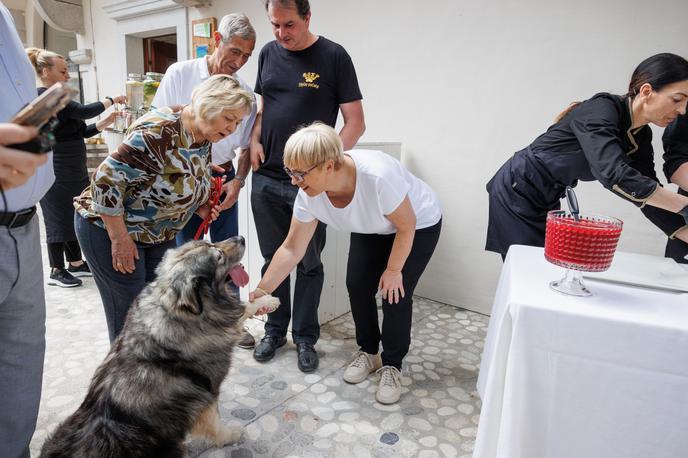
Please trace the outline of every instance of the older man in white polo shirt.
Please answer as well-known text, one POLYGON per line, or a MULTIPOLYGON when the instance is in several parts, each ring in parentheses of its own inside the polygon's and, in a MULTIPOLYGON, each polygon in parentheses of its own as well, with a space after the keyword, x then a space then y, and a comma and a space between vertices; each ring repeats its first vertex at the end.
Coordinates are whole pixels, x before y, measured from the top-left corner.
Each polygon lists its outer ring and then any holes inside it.
MULTIPOLYGON (((193 89, 209 77, 216 74, 226 74, 234 76, 245 90, 253 92, 251 87, 235 74, 248 60, 255 48, 256 34, 249 20, 243 13, 233 13, 223 17, 214 36, 216 48, 212 55, 186 61, 178 62, 169 67, 162 80, 152 104, 156 107, 190 104, 193 89)), ((250 114, 242 122, 235 132, 221 141, 212 145, 212 162, 223 169, 223 172, 216 172, 216 176, 226 175, 221 204, 222 210, 218 219, 210 225, 210 236, 212 241, 220 241, 238 234, 238 206, 237 201, 240 190, 244 185, 250 166, 250 160, 248 152, 251 131, 256 117, 255 105, 250 114), (236 171, 233 164, 237 149, 240 150, 236 171)), ((195 214, 186 226, 177 236, 177 246, 193 239, 202 219, 195 214)), ((255 347, 255 340, 246 330, 237 346, 249 349, 255 347)))

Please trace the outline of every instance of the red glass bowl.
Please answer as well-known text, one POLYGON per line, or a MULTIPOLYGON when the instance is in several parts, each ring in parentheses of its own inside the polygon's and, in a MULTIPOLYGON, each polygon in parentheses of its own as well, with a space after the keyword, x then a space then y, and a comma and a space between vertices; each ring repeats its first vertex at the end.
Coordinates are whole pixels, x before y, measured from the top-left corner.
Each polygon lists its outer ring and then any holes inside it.
POLYGON ((613 217, 594 215, 581 215, 579 220, 575 220, 569 212, 559 210, 549 212, 546 220, 545 259, 554 264, 569 269, 588 272, 599 272, 607 270, 611 265, 622 229, 623 222, 613 217))

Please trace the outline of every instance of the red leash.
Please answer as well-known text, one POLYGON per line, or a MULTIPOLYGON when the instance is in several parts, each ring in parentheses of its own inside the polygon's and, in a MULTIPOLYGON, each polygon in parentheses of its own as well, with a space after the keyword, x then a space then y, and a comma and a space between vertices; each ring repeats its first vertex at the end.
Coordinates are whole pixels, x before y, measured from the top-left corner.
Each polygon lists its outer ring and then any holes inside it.
MULTIPOLYGON (((213 187, 210 199, 212 202, 211 208, 216 206, 219 202, 222 191, 223 179, 222 177, 215 177, 213 180, 213 187)), ((210 212, 199 227, 194 237, 194 240, 198 240, 208 232, 209 227, 211 223, 211 214, 210 212)))

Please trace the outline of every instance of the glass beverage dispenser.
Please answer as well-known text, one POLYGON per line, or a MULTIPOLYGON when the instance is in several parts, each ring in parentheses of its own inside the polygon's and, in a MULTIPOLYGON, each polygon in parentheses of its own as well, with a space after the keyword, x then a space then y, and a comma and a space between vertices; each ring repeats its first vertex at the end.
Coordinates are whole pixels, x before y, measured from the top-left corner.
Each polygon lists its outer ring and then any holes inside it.
POLYGON ((162 79, 164 75, 162 73, 152 72, 146 72, 146 78, 143 82, 143 104, 146 109, 150 109, 153 100, 162 79))
POLYGON ((128 106, 131 111, 134 112, 141 110, 144 105, 144 85, 142 75, 135 73, 129 73, 126 85, 126 95, 128 102, 128 106))

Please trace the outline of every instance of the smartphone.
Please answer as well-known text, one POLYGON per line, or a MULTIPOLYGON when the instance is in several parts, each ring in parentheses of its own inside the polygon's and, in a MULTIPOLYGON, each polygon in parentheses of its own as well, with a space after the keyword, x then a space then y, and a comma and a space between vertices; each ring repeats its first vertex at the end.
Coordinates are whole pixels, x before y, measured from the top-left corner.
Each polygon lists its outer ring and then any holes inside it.
POLYGON ((39 130, 39 134, 33 139, 27 142, 19 144, 7 145, 8 147, 22 150, 38 154, 45 153, 51 150, 55 142, 54 136, 52 132, 57 124, 57 120, 53 117, 68 104, 78 92, 62 83, 56 83, 23 108, 9 121, 16 124, 28 126, 36 126, 39 130))

